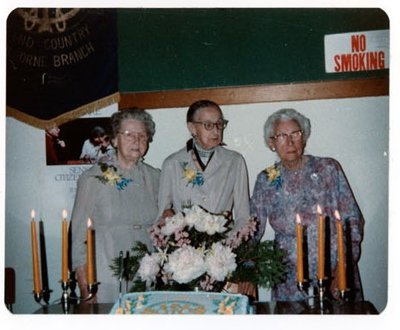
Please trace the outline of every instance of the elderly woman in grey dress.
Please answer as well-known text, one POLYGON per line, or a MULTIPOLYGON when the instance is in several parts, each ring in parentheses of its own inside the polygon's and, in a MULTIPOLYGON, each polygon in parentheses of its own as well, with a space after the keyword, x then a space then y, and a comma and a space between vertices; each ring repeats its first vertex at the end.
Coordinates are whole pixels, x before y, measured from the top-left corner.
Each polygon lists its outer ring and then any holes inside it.
POLYGON ((237 222, 236 228, 248 218, 250 213, 249 202, 248 175, 244 157, 238 153, 222 146, 223 132, 227 125, 228 121, 224 119, 223 114, 218 104, 208 100, 200 100, 190 106, 187 113, 187 127, 192 136, 185 147, 169 156, 163 163, 160 181, 159 206, 160 217, 164 219, 190 205, 198 205, 210 212, 219 213, 226 211, 234 211, 233 217, 237 222))
MULTIPOLYGON (((159 210, 161 221, 167 221, 174 213, 182 211, 186 207, 192 205, 198 205, 213 213, 232 212, 235 223, 233 232, 241 228, 250 215, 248 178, 247 168, 243 156, 237 152, 223 147, 223 134, 228 122, 224 117, 221 108, 215 102, 208 100, 202 100, 192 103, 187 112, 187 127, 192 137, 187 143, 185 147, 167 157, 163 164, 160 181, 159 210)), ((238 292, 257 297, 256 289, 251 283, 244 282, 239 284, 238 292)))
POLYGON ((86 236, 88 218, 92 218, 95 235, 95 254, 97 274, 97 281, 101 283, 98 289, 97 302, 114 302, 118 297, 119 290, 118 281, 110 268, 114 258, 118 257, 120 251, 129 251, 135 241, 144 242, 150 249, 151 243, 147 230, 154 223, 158 213, 157 203, 160 171, 142 161, 155 132, 155 125, 150 114, 143 110, 134 108, 120 111, 115 113, 111 116, 112 142, 116 150, 115 156, 101 161, 83 173, 78 181, 78 187, 72 217, 72 265, 76 272, 78 283, 82 296, 87 295, 86 236))

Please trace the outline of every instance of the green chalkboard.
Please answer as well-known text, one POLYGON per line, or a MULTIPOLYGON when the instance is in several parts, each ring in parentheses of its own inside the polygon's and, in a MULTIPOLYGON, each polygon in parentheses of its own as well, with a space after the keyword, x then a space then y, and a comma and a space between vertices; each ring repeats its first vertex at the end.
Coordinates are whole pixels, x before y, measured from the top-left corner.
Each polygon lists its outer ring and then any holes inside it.
POLYGON ((344 9, 333 8, 329 9, 246 8, 201 9, 197 8, 149 9, 119 9, 118 16, 119 88, 121 92, 134 92, 251 85, 277 83, 301 82, 381 76, 388 75, 387 70, 345 73, 325 74, 324 51, 324 35, 336 33, 389 29, 389 18, 383 10, 370 8, 344 9))

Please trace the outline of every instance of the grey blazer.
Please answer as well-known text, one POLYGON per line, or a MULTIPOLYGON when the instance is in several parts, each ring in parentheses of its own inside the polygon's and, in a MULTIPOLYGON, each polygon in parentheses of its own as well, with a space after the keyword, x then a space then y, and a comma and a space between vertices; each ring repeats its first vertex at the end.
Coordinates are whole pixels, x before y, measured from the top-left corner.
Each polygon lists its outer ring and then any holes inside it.
POLYGON ((237 229, 239 225, 249 218, 250 213, 249 208, 249 193, 247 168, 243 156, 237 152, 218 146, 215 151, 205 170, 198 169, 192 157, 192 153, 186 147, 167 157, 163 164, 160 180, 159 201, 159 217, 165 209, 172 208, 177 212, 181 211, 183 206, 189 203, 198 205, 213 213, 219 213, 227 210, 233 212, 233 216, 236 222, 235 226, 237 229), (190 183, 188 179, 185 175, 185 169, 199 172, 202 177, 203 184, 190 183))

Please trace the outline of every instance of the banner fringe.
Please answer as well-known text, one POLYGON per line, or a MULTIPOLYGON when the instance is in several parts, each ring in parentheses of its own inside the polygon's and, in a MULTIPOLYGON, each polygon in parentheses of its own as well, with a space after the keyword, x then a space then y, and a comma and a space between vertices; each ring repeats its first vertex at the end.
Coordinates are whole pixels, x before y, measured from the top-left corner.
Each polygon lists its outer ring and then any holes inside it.
POLYGON ((67 112, 59 116, 49 120, 43 120, 27 114, 19 110, 9 106, 6 107, 6 116, 12 117, 18 120, 35 127, 42 129, 46 129, 50 128, 55 125, 59 126, 70 121, 77 119, 87 114, 92 113, 115 103, 119 103, 120 99, 120 92, 115 93, 110 95, 77 108, 67 112))

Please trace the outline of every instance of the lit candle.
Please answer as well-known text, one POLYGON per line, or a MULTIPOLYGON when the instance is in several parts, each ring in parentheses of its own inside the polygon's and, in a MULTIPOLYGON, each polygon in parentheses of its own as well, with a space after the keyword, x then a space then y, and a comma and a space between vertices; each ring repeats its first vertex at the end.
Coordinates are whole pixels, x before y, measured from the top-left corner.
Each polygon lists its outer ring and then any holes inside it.
POLYGON ((91 285, 95 283, 94 266, 94 246, 92 225, 92 221, 89 217, 88 219, 87 226, 87 281, 88 285, 91 285))
POLYGON ((36 225, 35 216, 35 212, 33 209, 31 212, 31 232, 32 254, 33 276, 34 289, 34 293, 36 294, 40 294, 41 292, 40 276, 39 263, 38 246, 37 242, 36 225))
POLYGON ((338 262, 338 287, 339 291, 345 291, 347 286, 346 281, 345 258, 344 244, 343 229, 343 223, 340 217, 340 215, 338 211, 336 209, 335 213, 336 223, 337 236, 338 262))
POLYGON ((61 279, 63 283, 67 283, 68 281, 68 226, 67 215, 67 211, 64 209, 62 212, 62 270, 61 268, 62 274, 61 279))
POLYGON ((317 206, 318 218, 318 276, 317 274, 318 280, 323 280, 325 277, 325 226, 321 208, 318 204, 317 206))
POLYGON ((304 280, 304 275, 303 254, 303 228, 299 214, 296 214, 296 227, 297 247, 297 281, 301 284, 304 280))

